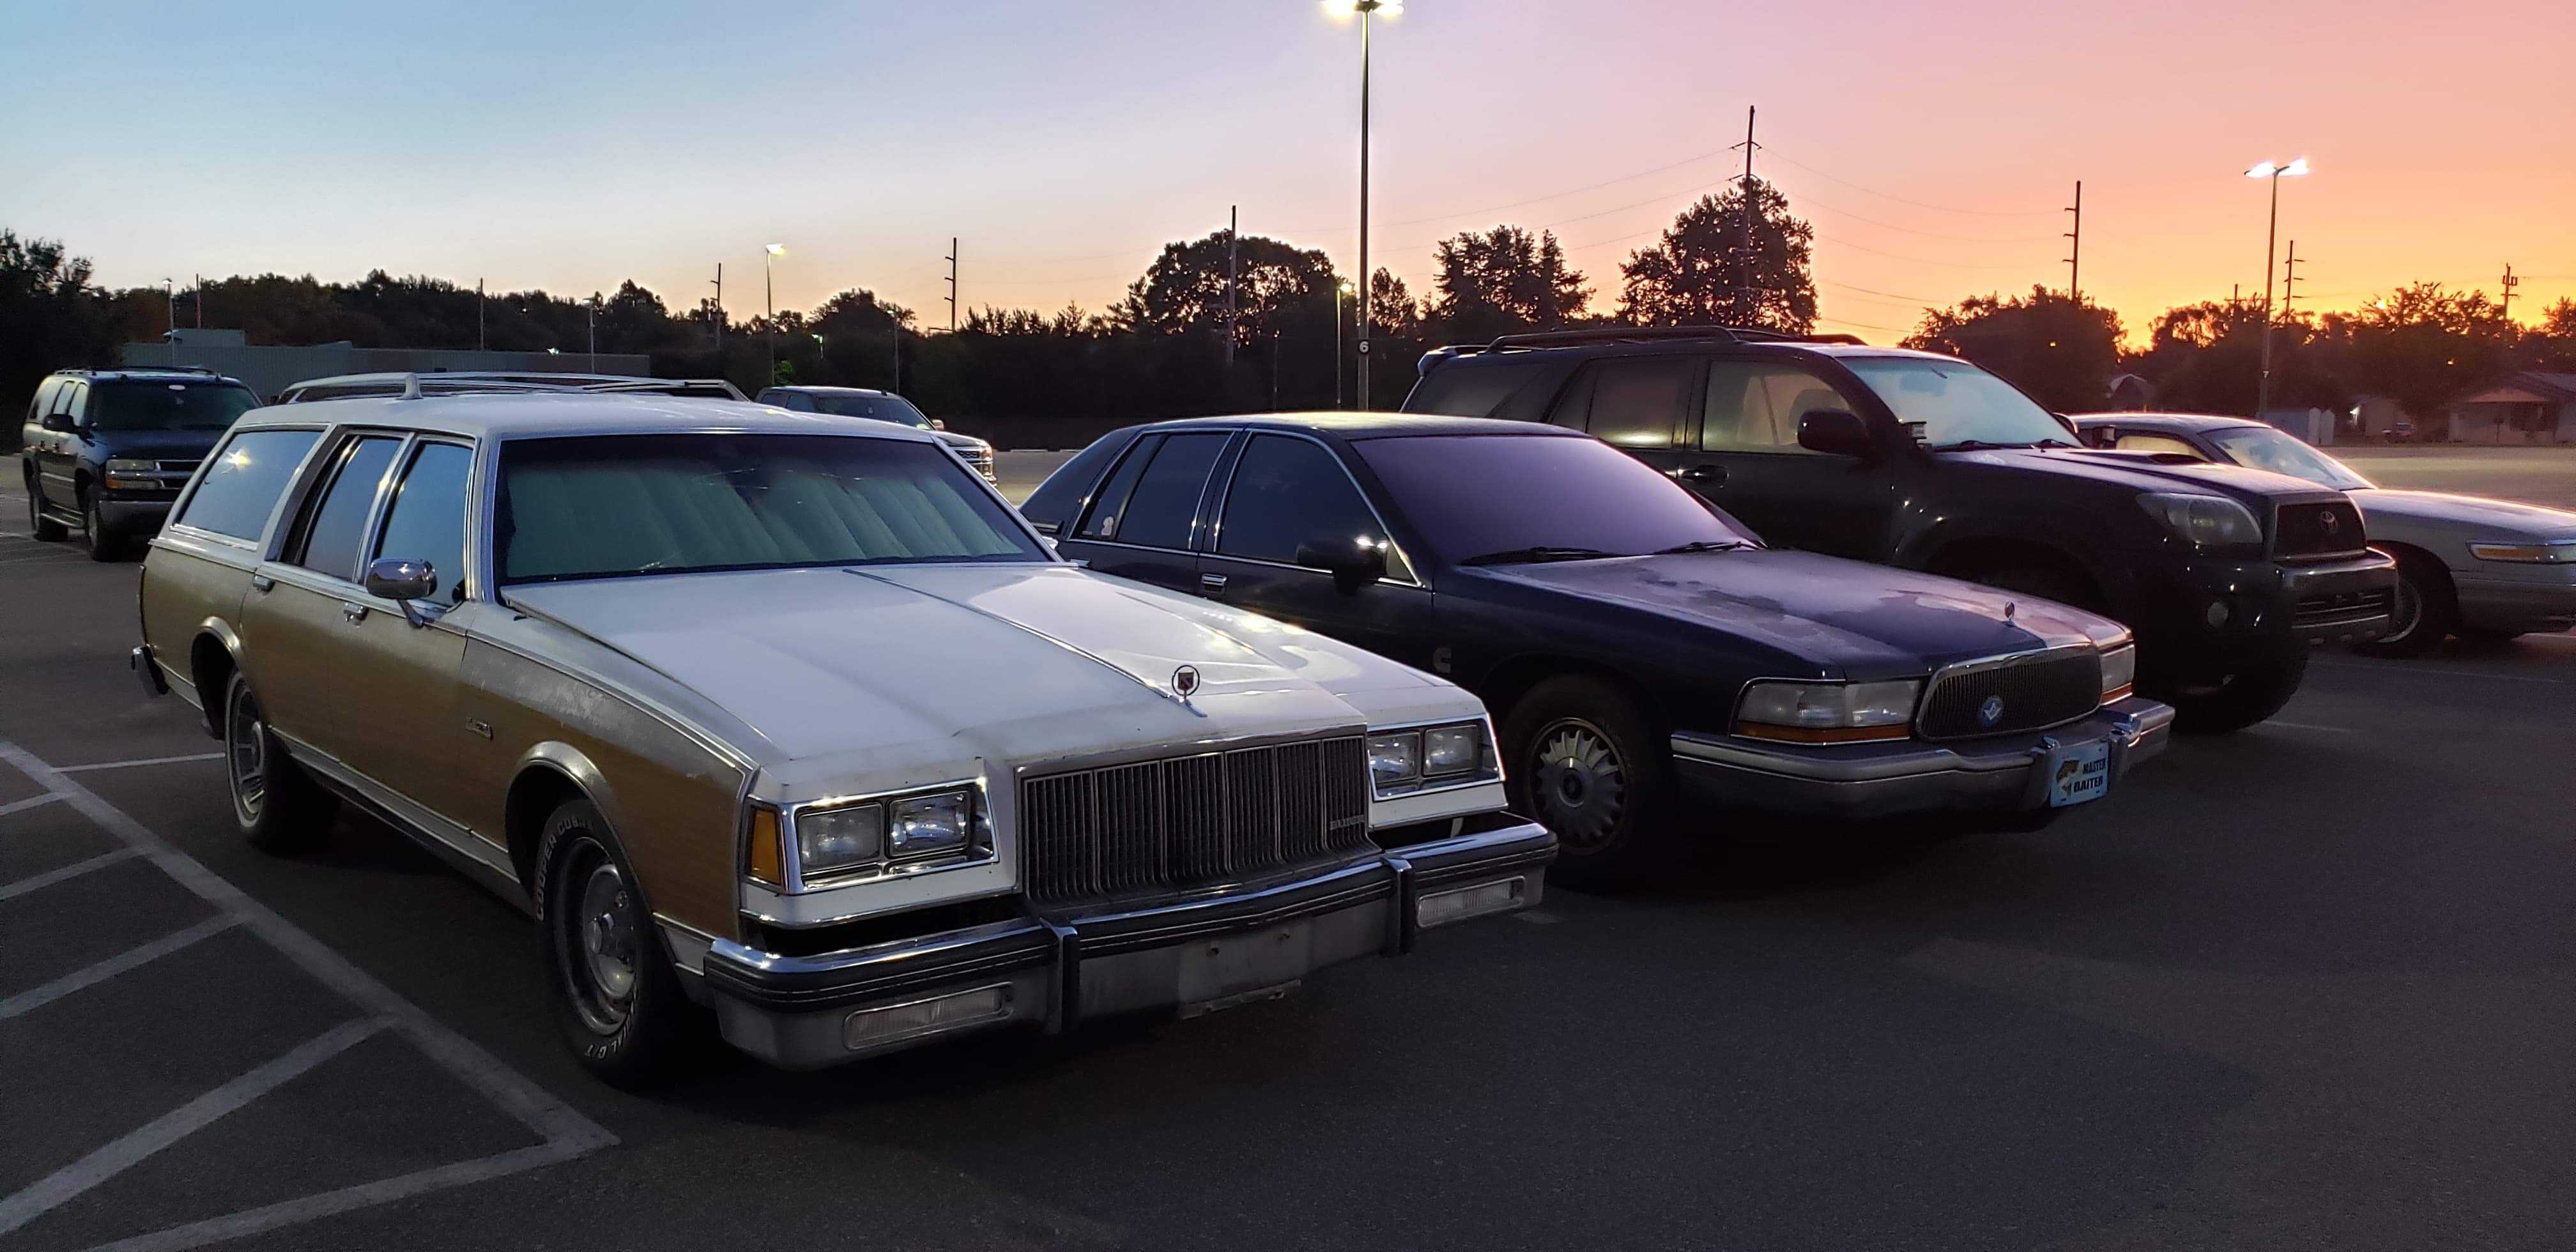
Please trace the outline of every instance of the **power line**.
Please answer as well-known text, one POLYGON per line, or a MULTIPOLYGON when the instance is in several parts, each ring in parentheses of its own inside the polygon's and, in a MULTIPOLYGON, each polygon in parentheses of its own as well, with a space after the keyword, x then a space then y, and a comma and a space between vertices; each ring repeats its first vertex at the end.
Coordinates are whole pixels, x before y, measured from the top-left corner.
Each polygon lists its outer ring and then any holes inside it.
POLYGON ((1816 168, 1775 153, 1774 158, 1843 186, 1887 199, 1921 208, 1964 215, 2003 217, 2029 217, 2053 215, 2058 210, 2025 210, 2007 211, 1958 208, 1933 204, 1876 190, 1838 177, 1816 168))

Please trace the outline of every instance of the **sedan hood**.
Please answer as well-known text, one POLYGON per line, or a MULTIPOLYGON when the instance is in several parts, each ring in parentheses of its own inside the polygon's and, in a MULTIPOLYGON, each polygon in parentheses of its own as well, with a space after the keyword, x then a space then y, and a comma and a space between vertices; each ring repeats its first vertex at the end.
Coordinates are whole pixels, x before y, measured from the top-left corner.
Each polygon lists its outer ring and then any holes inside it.
POLYGON ((2248 504, 2339 500, 2344 493, 2301 479, 2237 466, 2161 460, 2142 453, 2069 448, 2052 450, 2013 449, 1949 452, 1938 454, 1944 460, 2003 467, 2022 473, 2042 473, 2086 480, 2139 492, 2193 491, 2227 496, 2248 504))
POLYGON ((2511 501, 2448 493, 2378 488, 2349 491, 2350 498, 2363 511, 2366 526, 2382 520, 2400 519, 2457 526, 2478 532, 2469 538, 2505 540, 2522 539, 2576 539, 2576 512, 2511 501))
POLYGON ((1749 550, 1489 567, 1475 573, 1547 589, 1584 600, 1622 604, 1732 635, 1862 679, 1915 675, 1954 661, 2084 642, 2107 642, 2126 633, 2115 622, 2053 602, 1945 578, 1797 551, 1749 550))
POLYGON ((1020 765, 1046 756, 1355 727, 1366 718, 1340 695, 1383 684, 1422 685, 1437 681, 1260 618, 1169 604, 1157 593, 1065 565, 1010 564, 806 569, 619 579, 513 587, 508 601, 659 672, 759 734, 769 760, 845 760, 930 745, 949 757, 972 755, 1020 765), (1196 689, 1182 695, 1184 665, 1195 670, 1196 689))

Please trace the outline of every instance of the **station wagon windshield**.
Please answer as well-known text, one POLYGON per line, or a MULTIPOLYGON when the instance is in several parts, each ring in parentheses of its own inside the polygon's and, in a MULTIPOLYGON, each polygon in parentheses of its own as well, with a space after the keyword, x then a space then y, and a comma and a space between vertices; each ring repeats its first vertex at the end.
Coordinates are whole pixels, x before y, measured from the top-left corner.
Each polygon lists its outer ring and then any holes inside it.
POLYGON ((885 439, 798 435, 694 434, 517 440, 505 446, 496 512, 496 572, 502 584, 687 572, 937 562, 1050 561, 1003 504, 937 445, 885 439))
POLYGON ((1446 435, 1363 439, 1353 445, 1432 549, 1452 564, 1505 564, 1584 559, 1751 546, 1752 535, 1734 528, 1693 495, 1646 465, 1598 440, 1535 435, 1446 435))
POLYGON ((1934 448, 1967 447, 2078 446, 2060 421, 2010 384, 1974 366, 1958 361, 1902 357, 1846 357, 1841 361, 1886 404, 1900 422, 1919 425, 1921 443, 1934 448))
POLYGON ((99 430, 226 430, 241 413, 258 406, 257 396, 240 386, 197 383, 135 382, 96 384, 90 407, 90 425, 99 430))

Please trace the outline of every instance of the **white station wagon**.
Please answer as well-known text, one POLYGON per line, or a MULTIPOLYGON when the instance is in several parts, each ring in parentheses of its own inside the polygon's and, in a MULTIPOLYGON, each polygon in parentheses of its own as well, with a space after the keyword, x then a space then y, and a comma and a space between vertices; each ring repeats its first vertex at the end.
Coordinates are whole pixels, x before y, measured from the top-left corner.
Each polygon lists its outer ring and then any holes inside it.
POLYGON ((187 488, 143 567, 141 675, 197 705, 227 750, 232 809, 247 838, 280 849, 318 836, 343 800, 418 838, 535 913, 564 1036, 601 1077, 637 1083, 670 1071, 710 1008, 725 1040, 780 1066, 820 1066, 1005 1023, 1061 1029, 1109 1013, 1212 1009, 1280 994, 1335 961, 1407 951, 1418 931, 1534 903, 1556 843, 1545 829, 1508 814, 1485 710, 1450 683, 1279 622, 1089 572, 1065 560, 929 432, 720 400, 566 394, 419 396, 282 405, 246 414, 187 488))

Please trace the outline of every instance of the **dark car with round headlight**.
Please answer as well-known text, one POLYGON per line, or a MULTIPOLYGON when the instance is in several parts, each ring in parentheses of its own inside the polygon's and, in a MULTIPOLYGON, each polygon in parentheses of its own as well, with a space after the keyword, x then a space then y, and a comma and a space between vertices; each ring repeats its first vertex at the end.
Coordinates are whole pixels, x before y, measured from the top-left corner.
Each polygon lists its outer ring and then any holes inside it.
MULTIPOLYGON (((1359 413, 1188 419, 1114 431, 1075 456, 1032 495, 1022 510, 1062 551, 1099 571, 1198 594, 1279 619, 1283 633, 1320 632, 1453 679, 1481 696, 1498 721, 1500 766, 1518 806, 1559 835, 1558 876, 1589 884, 1632 880, 1658 867, 1681 840, 1687 817, 1747 811, 1854 817, 1965 810, 2024 825, 2105 795, 2124 771, 2164 747, 2173 710, 2132 693, 2135 647, 2118 622, 2038 597, 1810 553, 1776 550, 1682 487, 1604 443, 1566 430, 1505 421, 1359 413)), ((1471 744, 1436 731, 1375 733, 1368 747, 1379 785, 1435 787, 1471 760, 1471 744)))

